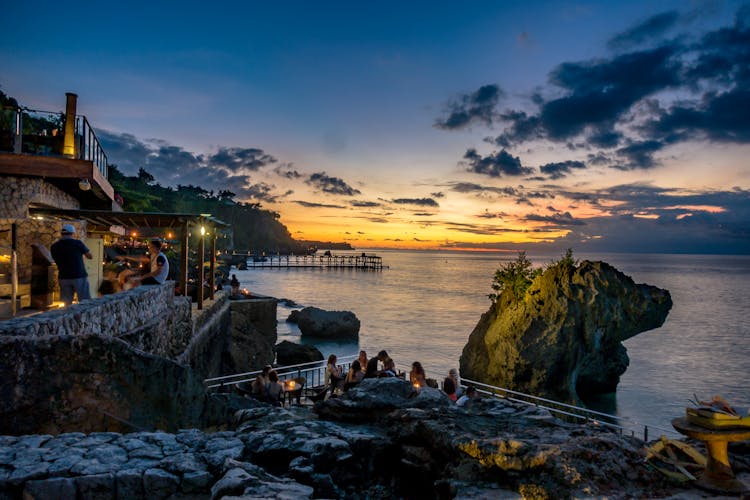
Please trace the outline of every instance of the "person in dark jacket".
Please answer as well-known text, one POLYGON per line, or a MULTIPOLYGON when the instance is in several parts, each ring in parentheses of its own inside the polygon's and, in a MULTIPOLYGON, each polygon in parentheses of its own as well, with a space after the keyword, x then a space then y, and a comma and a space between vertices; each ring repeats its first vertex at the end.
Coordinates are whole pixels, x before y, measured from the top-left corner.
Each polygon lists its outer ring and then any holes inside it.
POLYGON ((51 254, 58 268, 58 278, 60 289, 60 298, 66 306, 71 305, 75 293, 78 301, 91 299, 87 273, 83 261, 84 256, 88 259, 92 259, 92 254, 84 243, 73 237, 76 231, 74 226, 70 224, 64 224, 61 229, 61 238, 53 244, 50 249, 51 254))

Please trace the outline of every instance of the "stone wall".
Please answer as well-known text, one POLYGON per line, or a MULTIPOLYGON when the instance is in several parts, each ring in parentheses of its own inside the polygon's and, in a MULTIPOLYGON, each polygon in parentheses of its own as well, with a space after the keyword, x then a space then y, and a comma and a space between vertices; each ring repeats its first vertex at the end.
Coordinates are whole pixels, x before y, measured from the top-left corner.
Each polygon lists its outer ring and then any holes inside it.
POLYGON ((143 286, 127 291, 81 302, 62 309, 57 309, 33 316, 16 318, 0 322, 0 335, 14 336, 87 335, 94 334, 109 337, 121 337, 135 347, 150 353, 174 359, 189 343, 192 332, 184 326, 189 323, 190 313, 189 298, 174 296, 174 282, 168 282, 163 285, 143 286))
POLYGON ((29 204, 66 209, 79 209, 79 204, 78 200, 41 178, 34 178, 3 176, 0 185, 0 214, 10 219, 26 219, 28 215, 29 204))
POLYGON ((193 336, 190 343, 178 360, 192 367, 207 378, 228 374, 256 370, 273 361, 274 357, 273 348, 277 340, 276 325, 276 313, 277 299, 268 297, 238 300, 229 300, 226 293, 218 292, 216 301, 207 308, 202 315, 196 318, 193 336))
POLYGON ((192 311, 189 299, 174 296, 174 284, 169 282, 159 286, 145 286, 32 316, 0 322, 0 434, 49 433, 112 430, 123 432, 139 428, 174 429, 187 426, 201 426, 217 419, 225 410, 224 405, 208 400, 202 383, 203 379, 228 373, 249 371, 273 361, 273 347, 276 341, 276 298, 230 301, 223 291, 201 311, 192 311))
MULTIPOLYGON (((40 244, 49 249, 52 243, 60 237, 61 222, 57 221, 31 219, 28 215, 28 208, 30 204, 67 209, 79 209, 79 202, 74 198, 41 178, 1 177, 0 182, 0 230, 10 229, 12 223, 17 221, 19 283, 28 283, 31 278, 32 254, 32 244, 40 244)), ((10 252, 10 235, 8 231, 0 242, 0 253, 10 252)), ((81 238, 85 237, 85 225, 74 224, 79 232, 77 236, 81 238)), ((10 274, 9 265, 0 264, 0 274, 10 274)))

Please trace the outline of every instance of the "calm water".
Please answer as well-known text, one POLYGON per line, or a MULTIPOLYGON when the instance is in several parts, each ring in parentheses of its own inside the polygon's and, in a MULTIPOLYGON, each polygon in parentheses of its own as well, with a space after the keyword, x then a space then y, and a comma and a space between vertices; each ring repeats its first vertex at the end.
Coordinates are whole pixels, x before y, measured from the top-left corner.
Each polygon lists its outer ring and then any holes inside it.
MULTIPOLYGON (((646 283, 670 290, 674 305, 663 327, 639 335, 625 342, 630 359, 630 366, 622 378, 616 396, 608 400, 606 410, 647 423, 669 428, 670 419, 683 414, 687 399, 695 393, 703 399, 719 393, 737 405, 750 406, 750 256, 728 256, 600 254, 574 256, 579 259, 605 260, 640 283, 646 283)), ((421 361, 430 377, 442 378, 450 367, 457 367, 462 349, 479 318, 489 307, 490 284, 495 270, 514 255, 494 253, 394 251, 378 250, 388 268, 380 272, 341 270, 252 270, 236 273, 243 286, 256 293, 295 300, 300 306, 314 306, 330 310, 352 310, 361 321, 359 345, 338 343, 316 344, 326 356, 332 352, 341 355, 356 354, 361 346, 370 356, 385 348, 396 362, 398 368, 406 370, 415 359, 421 361)), ((300 342, 299 329, 284 322, 291 309, 279 305, 279 339, 300 342)), ((536 265, 546 264, 556 256, 528 255, 536 265)))

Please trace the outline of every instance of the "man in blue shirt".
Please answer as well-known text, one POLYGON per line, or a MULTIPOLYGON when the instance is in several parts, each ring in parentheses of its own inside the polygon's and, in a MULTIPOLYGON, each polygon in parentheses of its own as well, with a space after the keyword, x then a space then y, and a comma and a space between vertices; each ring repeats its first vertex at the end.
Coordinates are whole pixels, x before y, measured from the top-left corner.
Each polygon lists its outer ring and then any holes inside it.
POLYGON ((72 304, 75 293, 79 302, 91 298, 87 274, 83 261, 84 256, 88 259, 92 259, 92 254, 83 242, 74 238, 75 228, 70 224, 63 224, 61 231, 61 238, 52 245, 50 249, 53 258, 58 268, 58 278, 60 289, 60 297, 66 306, 72 304))

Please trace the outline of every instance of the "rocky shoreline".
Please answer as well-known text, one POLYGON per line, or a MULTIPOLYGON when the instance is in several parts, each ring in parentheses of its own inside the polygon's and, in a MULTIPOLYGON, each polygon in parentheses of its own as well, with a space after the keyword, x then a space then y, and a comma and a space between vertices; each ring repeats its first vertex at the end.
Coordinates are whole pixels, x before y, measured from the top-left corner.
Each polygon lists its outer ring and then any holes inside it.
MULTIPOLYGON (((439 391, 428 389, 409 395, 399 379, 373 380, 339 398, 320 403, 311 411, 309 407, 277 408, 253 402, 254 407, 236 412, 232 429, 210 433, 194 429, 173 433, 155 432, 41 435, 0 438, 0 498, 375 498, 562 498, 585 497, 630 498, 701 498, 704 493, 670 481, 644 464, 642 440, 623 436, 594 425, 574 425, 554 418, 544 410, 504 400, 482 399, 467 408, 456 407, 439 391), (349 408, 344 419, 337 418, 343 405, 349 408)), ((732 459, 736 473, 750 473, 750 455, 747 447, 732 459)))

